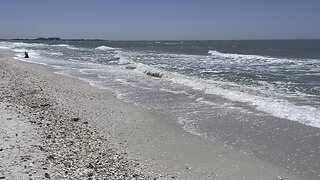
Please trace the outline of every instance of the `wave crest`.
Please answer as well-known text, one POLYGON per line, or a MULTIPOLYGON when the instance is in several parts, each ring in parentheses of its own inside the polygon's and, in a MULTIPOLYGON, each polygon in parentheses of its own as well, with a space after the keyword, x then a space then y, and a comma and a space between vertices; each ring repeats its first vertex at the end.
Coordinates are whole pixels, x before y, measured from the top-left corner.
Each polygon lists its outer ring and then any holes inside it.
POLYGON ((50 46, 57 47, 70 47, 70 45, 66 44, 55 44, 57 45, 52 45, 50 46))
POLYGON ((104 51, 112 50, 116 50, 120 48, 116 48, 105 46, 101 46, 94 48, 97 50, 106 50, 104 51))
POLYGON ((249 60, 260 59, 271 60, 276 58, 272 58, 256 55, 250 55, 240 54, 224 53, 214 50, 210 50, 209 49, 208 54, 214 57, 220 58, 235 59, 249 60))

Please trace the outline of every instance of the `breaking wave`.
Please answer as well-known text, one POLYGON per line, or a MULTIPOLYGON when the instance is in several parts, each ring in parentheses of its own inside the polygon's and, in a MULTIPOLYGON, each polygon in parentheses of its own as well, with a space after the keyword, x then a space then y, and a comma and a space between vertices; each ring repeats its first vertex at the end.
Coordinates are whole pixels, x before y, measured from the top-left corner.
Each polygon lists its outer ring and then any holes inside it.
POLYGON ((315 107, 305 105, 303 106, 297 105, 286 100, 270 97, 264 97, 253 94, 224 88, 220 87, 221 83, 212 80, 200 79, 199 78, 182 75, 175 72, 170 72, 146 65, 141 63, 127 65, 127 68, 140 73, 158 78, 162 78, 167 80, 173 83, 188 87, 206 94, 216 95, 221 96, 233 102, 244 102, 249 104, 253 106, 258 110, 277 117, 299 122, 307 125, 320 128, 320 122, 317 117, 320 117, 320 110, 315 107))
POLYGON ((120 48, 116 48, 105 46, 101 46, 94 48, 97 50, 103 50, 105 51, 116 50, 120 48))
POLYGON ((254 60, 258 59, 271 60, 275 60, 276 58, 267 57, 256 55, 252 55, 238 54, 224 53, 214 50, 209 50, 208 53, 210 55, 217 58, 235 59, 246 60, 254 60))
POLYGON ((277 99, 270 97, 263 97, 243 92, 226 89, 219 87, 218 83, 208 80, 203 80, 176 74, 164 76, 169 79, 169 81, 190 87, 195 90, 201 91, 206 94, 218 95, 235 102, 245 102, 254 106, 257 110, 265 112, 277 117, 299 122, 307 125, 320 128, 320 122, 318 117, 320 117, 320 110, 317 108, 309 106, 302 106, 296 105, 285 100, 277 99))
POLYGON ((66 44, 55 44, 57 45, 52 45, 50 46, 57 47, 70 47, 70 45, 66 44))

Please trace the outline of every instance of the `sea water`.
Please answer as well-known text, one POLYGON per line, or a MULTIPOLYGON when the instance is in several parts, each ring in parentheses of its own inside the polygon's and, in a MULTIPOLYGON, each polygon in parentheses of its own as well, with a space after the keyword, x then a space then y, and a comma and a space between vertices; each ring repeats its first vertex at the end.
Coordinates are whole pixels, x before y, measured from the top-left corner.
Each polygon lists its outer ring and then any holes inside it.
POLYGON ((117 93, 118 97, 129 102, 155 111, 164 112, 171 115, 173 120, 188 132, 195 134, 212 141, 219 141, 265 160, 273 162, 297 171, 305 176, 316 177, 320 174, 319 161, 320 151, 320 40, 276 40, 254 41, 94 41, 90 40, 36 41, 0 41, 0 47, 15 50, 18 59, 55 67, 58 73, 82 79, 97 87, 109 89, 117 93), (31 58, 27 59, 22 58, 24 51, 28 51, 31 58))
POLYGON ((53 41, 1 42, 0 46, 13 49, 18 52, 28 51, 31 57, 28 61, 58 66, 62 64, 70 64, 70 67, 76 64, 94 63, 100 70, 80 67, 79 72, 97 73, 97 81, 105 78, 98 78, 104 74, 99 73, 104 67, 108 67, 123 73, 140 75, 142 80, 144 75, 159 76, 154 78, 147 78, 152 81, 165 81, 169 84, 174 84, 180 87, 184 86, 184 92, 193 89, 204 96, 209 94, 221 96, 227 101, 240 102, 253 107, 257 110, 279 117, 316 127, 320 127, 320 40, 236 41, 115 41, 53 41), (99 67, 100 63, 107 66, 99 67))

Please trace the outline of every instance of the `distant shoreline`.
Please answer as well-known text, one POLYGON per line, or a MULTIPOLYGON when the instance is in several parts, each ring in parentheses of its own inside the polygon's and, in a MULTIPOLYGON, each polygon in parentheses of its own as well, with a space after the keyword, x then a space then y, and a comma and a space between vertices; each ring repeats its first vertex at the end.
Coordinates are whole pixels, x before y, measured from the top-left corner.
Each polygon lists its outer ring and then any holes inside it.
POLYGON ((13 38, 15 39, 0 39, 2 41, 27 41, 31 40, 35 41, 33 40, 44 41, 108 41, 110 40, 96 39, 69 39, 53 38, 33 38, 29 39, 21 38, 22 39, 18 38, 19 39, 13 38))
POLYGON ((301 41, 320 40, 320 38, 310 39, 236 39, 230 40, 232 39, 227 39, 205 40, 197 39, 199 40, 118 40, 100 39, 81 39, 83 38, 78 39, 58 38, 60 39, 40 38, 9 38, 7 39, 0 39, 0 41, 42 41, 125 41, 123 42, 132 41, 139 41, 146 42, 151 41, 168 42, 187 41, 297 41, 297 40, 301 41))

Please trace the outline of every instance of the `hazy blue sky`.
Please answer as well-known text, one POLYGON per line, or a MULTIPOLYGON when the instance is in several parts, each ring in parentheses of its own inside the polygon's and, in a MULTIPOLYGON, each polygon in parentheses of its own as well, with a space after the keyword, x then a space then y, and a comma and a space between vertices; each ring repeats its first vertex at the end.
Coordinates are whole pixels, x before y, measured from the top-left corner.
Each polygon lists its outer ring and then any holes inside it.
POLYGON ((304 38, 320 38, 320 0, 198 0, 0 0, 0 38, 30 38, 54 36, 65 38, 98 38, 116 40, 146 40, 197 39, 201 40, 206 39, 273 39, 304 38))

